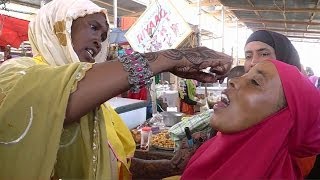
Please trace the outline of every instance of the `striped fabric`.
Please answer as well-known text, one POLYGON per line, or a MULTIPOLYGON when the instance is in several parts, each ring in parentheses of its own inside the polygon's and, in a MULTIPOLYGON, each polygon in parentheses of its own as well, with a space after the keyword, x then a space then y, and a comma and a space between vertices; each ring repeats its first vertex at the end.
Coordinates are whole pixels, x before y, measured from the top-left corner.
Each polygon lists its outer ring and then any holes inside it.
POLYGON ((185 127, 189 127, 191 133, 199 132, 200 131, 207 134, 207 133, 211 132, 212 128, 210 126, 210 121, 212 113, 213 112, 209 110, 200 114, 192 116, 192 117, 185 118, 184 117, 182 121, 176 124, 169 129, 169 132, 170 136, 175 143, 176 150, 178 147, 179 149, 179 145, 182 139, 186 137, 184 129, 185 127))

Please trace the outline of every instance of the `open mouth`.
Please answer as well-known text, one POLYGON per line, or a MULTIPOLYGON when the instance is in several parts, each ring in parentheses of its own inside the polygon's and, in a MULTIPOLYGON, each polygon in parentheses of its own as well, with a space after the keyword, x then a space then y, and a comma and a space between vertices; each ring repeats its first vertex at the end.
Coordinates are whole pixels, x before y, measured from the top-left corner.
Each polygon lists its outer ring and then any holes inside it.
POLYGON ((222 109, 228 107, 230 105, 230 101, 228 95, 223 92, 221 94, 221 101, 217 102, 214 106, 214 108, 215 110, 220 109, 222 109))
POLYGON ((227 95, 223 93, 221 95, 221 102, 222 102, 226 105, 228 106, 230 103, 230 101, 227 95))
POLYGON ((90 48, 86 48, 86 50, 89 55, 93 60, 95 56, 95 51, 94 50, 90 48))

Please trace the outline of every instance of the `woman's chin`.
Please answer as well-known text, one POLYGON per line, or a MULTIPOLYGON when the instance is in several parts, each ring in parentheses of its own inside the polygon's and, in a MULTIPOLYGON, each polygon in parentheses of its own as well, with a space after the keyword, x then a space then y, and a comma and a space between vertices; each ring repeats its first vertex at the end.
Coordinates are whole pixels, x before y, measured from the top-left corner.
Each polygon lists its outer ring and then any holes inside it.
POLYGON ((216 116, 212 118, 210 122, 210 126, 217 131, 221 132, 222 133, 228 134, 229 133, 233 133, 237 131, 234 127, 231 127, 227 124, 225 123, 232 123, 230 122, 231 121, 227 122, 228 120, 224 118, 219 118, 219 116, 216 116))
POLYGON ((210 122, 210 126, 214 129, 218 131, 220 131, 220 127, 219 124, 218 119, 215 118, 217 117, 213 117, 210 122))

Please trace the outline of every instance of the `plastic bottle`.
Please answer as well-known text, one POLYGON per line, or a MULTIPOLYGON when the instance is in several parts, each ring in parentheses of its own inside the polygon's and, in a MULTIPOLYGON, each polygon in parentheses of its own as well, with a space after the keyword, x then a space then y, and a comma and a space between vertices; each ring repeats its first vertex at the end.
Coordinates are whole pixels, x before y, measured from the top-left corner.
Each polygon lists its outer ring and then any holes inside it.
POLYGON ((150 142, 151 134, 152 134, 151 127, 143 127, 141 131, 141 142, 140 149, 144 151, 149 151, 150 142))

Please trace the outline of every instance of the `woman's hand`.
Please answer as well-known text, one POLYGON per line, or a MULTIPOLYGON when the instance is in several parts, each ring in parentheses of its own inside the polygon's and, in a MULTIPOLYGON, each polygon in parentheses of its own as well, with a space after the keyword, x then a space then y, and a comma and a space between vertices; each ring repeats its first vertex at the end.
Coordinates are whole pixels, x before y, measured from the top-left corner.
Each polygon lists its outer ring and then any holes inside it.
POLYGON ((156 53, 157 54, 152 54, 154 58, 158 59, 164 62, 164 67, 166 64, 166 71, 170 71, 172 73, 180 77, 190 79, 194 79, 203 82, 211 83, 220 80, 220 81, 224 79, 226 73, 230 70, 232 63, 232 57, 222 53, 209 49, 205 47, 196 47, 198 48, 182 49, 173 49, 161 51, 156 53), (210 66, 209 72, 202 71, 210 66))
POLYGON ((180 149, 175 153, 174 157, 170 160, 171 164, 172 167, 181 174, 187 165, 192 156, 195 152, 197 148, 201 146, 207 139, 207 135, 203 133, 199 132, 196 133, 192 134, 194 144, 193 147, 190 147, 189 148, 186 137, 185 140, 184 138, 180 146, 180 149))
POLYGON ((166 159, 156 160, 147 160, 135 158, 132 158, 130 170, 133 175, 133 179, 160 179, 176 175, 181 175, 191 157, 199 146, 207 139, 207 135, 202 133, 195 133, 192 135, 194 142, 194 147, 188 147, 187 141, 186 137, 182 142, 180 148, 175 154, 175 156, 170 160, 166 159))

